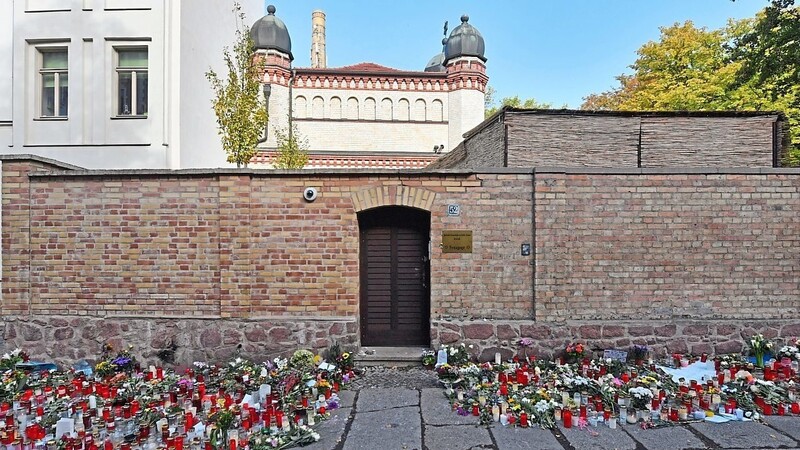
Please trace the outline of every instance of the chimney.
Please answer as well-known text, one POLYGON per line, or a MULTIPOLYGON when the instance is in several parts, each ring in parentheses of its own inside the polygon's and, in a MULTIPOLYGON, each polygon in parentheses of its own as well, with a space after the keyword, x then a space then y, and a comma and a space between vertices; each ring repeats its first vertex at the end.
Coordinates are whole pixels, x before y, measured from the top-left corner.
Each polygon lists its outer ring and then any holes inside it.
POLYGON ((326 55, 325 26, 325 13, 319 9, 312 12, 311 68, 326 68, 327 64, 326 55))

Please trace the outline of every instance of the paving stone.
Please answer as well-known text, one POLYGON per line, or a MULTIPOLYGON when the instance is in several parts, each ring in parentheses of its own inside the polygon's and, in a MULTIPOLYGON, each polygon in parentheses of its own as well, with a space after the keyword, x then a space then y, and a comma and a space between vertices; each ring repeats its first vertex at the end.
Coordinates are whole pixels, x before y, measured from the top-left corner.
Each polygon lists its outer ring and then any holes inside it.
POLYGON ((800 418, 796 417, 782 416, 765 416, 764 419, 770 426, 790 436, 796 440, 800 441, 800 418))
MULTIPOLYGON (((419 407, 412 406, 410 407, 396 408, 370 412, 363 412, 359 410, 352 423, 344 444, 343 450, 362 449, 372 450, 379 448, 422 449, 421 437, 422 431, 419 407)), ((361 399, 359 395, 359 404, 361 399)))
POLYGON ((425 426, 425 434, 424 439, 426 447, 431 450, 442 449, 454 450, 480 448, 480 446, 492 447, 493 444, 488 431, 485 427, 477 427, 468 425, 428 426, 425 426))
POLYGON ((320 441, 303 448, 310 450, 333 450, 342 440, 351 411, 351 408, 341 408, 331 411, 328 419, 321 422, 313 427, 316 432, 320 434, 320 441))
POLYGON ((352 390, 341 390, 338 394, 340 401, 340 407, 345 408, 349 408, 353 407, 356 394, 356 392, 352 390))
POLYGON ((420 397, 419 391, 411 389, 401 388, 385 388, 379 389, 365 388, 360 391, 357 402, 357 412, 376 411, 408 406, 419 406, 420 397))
POLYGON ((615 429, 611 429, 605 426, 599 426, 582 429, 574 427, 566 430, 561 423, 557 431, 564 436, 575 449, 622 450, 635 450, 636 444, 632 438, 619 426, 615 429))
POLYGON ((452 410, 449 400, 445 397, 442 389, 436 388, 429 388, 421 390, 421 408, 423 420, 426 425, 476 425, 479 421, 477 417, 473 416, 461 416, 452 410))
POLYGON ((557 441, 551 430, 547 430, 536 427, 527 428, 511 427, 504 427, 499 424, 489 429, 490 434, 493 436, 498 448, 504 450, 544 450, 563 449, 562 445, 557 441))
POLYGON ((663 450, 698 449, 708 448, 703 442, 689 430, 682 426, 672 426, 660 428, 643 430, 640 426, 625 426, 624 430, 636 440, 649 450, 663 450))
POLYGON ((689 425, 723 448, 742 448, 746 449, 761 448, 771 448, 796 446, 795 441, 779 433, 765 425, 757 422, 734 422, 715 424, 702 422, 689 425))

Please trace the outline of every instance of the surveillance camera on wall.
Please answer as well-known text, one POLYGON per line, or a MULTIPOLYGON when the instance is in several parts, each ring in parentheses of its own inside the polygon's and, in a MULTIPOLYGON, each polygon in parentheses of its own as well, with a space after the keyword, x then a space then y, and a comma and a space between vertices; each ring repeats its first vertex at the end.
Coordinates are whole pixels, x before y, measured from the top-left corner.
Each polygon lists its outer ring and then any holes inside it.
POLYGON ((312 187, 306 187, 303 192, 303 196, 304 198, 307 202, 311 202, 315 200, 316 199, 318 194, 316 189, 312 187))

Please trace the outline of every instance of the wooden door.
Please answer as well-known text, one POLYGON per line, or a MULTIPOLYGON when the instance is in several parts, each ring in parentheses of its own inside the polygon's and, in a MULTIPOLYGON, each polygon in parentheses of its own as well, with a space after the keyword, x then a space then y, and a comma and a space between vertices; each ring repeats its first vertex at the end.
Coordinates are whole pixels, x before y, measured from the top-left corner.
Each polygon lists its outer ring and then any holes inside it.
POLYGON ((364 212, 359 215, 361 254, 361 343, 365 346, 403 346, 430 345, 429 307, 430 301, 429 278, 429 230, 430 214, 424 211, 401 207, 386 207, 364 212))

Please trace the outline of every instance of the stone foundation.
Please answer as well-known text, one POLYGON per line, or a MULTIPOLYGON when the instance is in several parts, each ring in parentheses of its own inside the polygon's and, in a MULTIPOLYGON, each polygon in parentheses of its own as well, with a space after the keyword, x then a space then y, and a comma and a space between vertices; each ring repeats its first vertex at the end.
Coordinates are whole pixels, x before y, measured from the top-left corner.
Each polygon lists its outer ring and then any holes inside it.
POLYGON ((432 345, 435 349, 442 344, 464 343, 473 346, 470 350, 480 361, 493 360, 496 352, 500 352, 505 359, 517 354, 526 354, 546 358, 557 356, 569 342, 583 342, 593 350, 616 349, 627 350, 633 345, 648 345, 656 355, 662 356, 670 353, 713 354, 737 353, 747 350, 746 342, 753 334, 760 333, 778 345, 800 335, 800 320, 772 320, 756 321, 734 320, 707 320, 643 321, 542 323, 528 320, 460 320, 438 319, 432 322, 432 345), (526 349, 518 345, 520 338, 531 338, 534 344, 526 349))
POLYGON ((258 361, 289 355, 296 349, 305 348, 319 352, 334 343, 350 349, 357 347, 358 335, 356 319, 344 317, 319 319, 314 318, 224 319, 161 319, 139 318, 101 318, 66 316, 11 316, 0 319, 0 354, 18 348, 25 350, 34 360, 51 361, 61 364, 71 364, 82 359, 93 362, 99 357, 104 343, 109 343, 117 349, 132 344, 134 354, 144 363, 186 366, 196 361, 225 362, 238 351, 243 356, 258 361))

